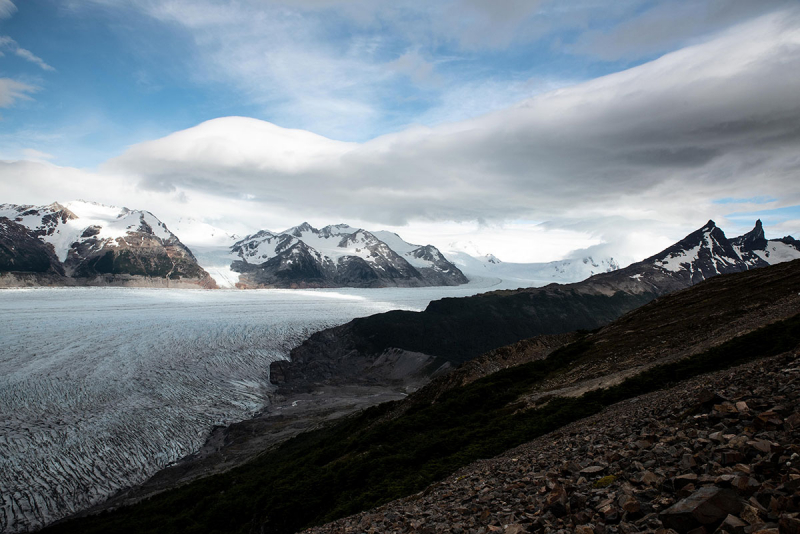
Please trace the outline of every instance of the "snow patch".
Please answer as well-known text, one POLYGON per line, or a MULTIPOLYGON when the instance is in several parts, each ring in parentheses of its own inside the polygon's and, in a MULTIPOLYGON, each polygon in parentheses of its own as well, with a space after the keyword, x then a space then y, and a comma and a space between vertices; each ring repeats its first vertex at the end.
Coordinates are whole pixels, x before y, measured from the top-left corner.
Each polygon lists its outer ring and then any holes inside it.
POLYGON ((684 269, 685 265, 691 266, 699 257, 699 252, 701 248, 701 244, 687 250, 676 253, 671 253, 668 257, 663 260, 655 262, 655 265, 671 272, 679 272, 684 269))
POLYGON ((754 253, 771 265, 783 262, 791 261, 796 259, 800 259, 800 251, 789 245, 780 241, 769 241, 765 251, 756 250, 754 253))

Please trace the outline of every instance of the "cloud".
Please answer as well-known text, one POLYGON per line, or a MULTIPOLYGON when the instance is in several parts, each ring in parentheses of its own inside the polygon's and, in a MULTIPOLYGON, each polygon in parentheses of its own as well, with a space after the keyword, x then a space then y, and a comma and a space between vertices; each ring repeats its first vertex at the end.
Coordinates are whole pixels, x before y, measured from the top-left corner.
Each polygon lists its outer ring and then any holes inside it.
POLYGON ((489 0, 460 0, 446 4, 443 14, 434 18, 439 23, 433 26, 458 41, 462 47, 469 49, 480 47, 505 48, 514 40, 520 27, 536 14, 542 2, 538 0, 508 0, 500 2, 489 0))
POLYGON ((423 83, 438 82, 438 78, 434 71, 434 65, 426 60, 416 51, 409 51, 387 64, 388 68, 397 72, 408 76, 416 83, 423 83))
MULTIPOLYGON (((540 1, 512 0, 496 3, 480 0, 450 0, 425 4, 412 0, 387 3, 364 0, 246 0, 221 2, 210 0, 94 0, 90 2, 69 0, 73 9, 102 6, 110 16, 124 17, 129 25, 137 13, 161 24, 187 48, 175 70, 183 70, 193 83, 234 89, 251 108, 250 114, 285 126, 310 130, 337 139, 362 141, 388 131, 395 131, 421 119, 426 110, 450 102, 450 94, 488 74, 478 63, 444 74, 436 69, 463 50, 469 55, 485 48, 504 48, 536 14, 540 1)), ((505 78, 516 73, 502 72, 494 90, 502 94, 505 78)), ((507 104, 512 98, 498 94, 497 98, 507 104)), ((518 79, 530 77, 520 73, 518 79)), ((467 118, 466 112, 456 118, 467 118)))
POLYGON ((56 71, 53 67, 44 62, 42 59, 26 49, 21 48, 17 48, 14 52, 18 56, 24 59, 37 65, 44 70, 49 71, 56 71))
POLYGON ((17 9, 13 2, 10 0, 0 0, 0 19, 9 18, 15 13, 16 13, 17 9))
POLYGON ((18 100, 30 100, 31 98, 28 94, 38 91, 38 87, 30 85, 8 78, 0 78, 0 107, 5 108, 10 107, 18 100))
POLYGON ((724 213, 725 205, 712 205, 712 199, 771 195, 785 202, 800 201, 800 163, 795 152, 800 140, 800 53, 799 10, 767 15, 721 35, 715 40, 676 51, 650 63, 575 86, 542 94, 506 109, 469 120, 431 128, 417 127, 359 144, 337 142, 305 132, 284 129, 255 119, 230 118, 211 121, 162 139, 136 145, 105 168, 134 177, 144 188, 166 190, 199 190, 231 197, 247 193, 262 203, 335 216, 344 214, 387 224, 402 224, 410 220, 500 220, 519 216, 533 219, 605 217, 620 213, 630 219, 679 217, 706 219, 709 212, 724 213))
MULTIPOLYGON (((11 51, 18 56, 37 65, 44 70, 49 71, 55 71, 55 69, 30 51, 20 47, 16 41, 8 36, 0 36, 0 48, 4 48, 11 51)), ((0 14, 2 11, 2 4, 0 4, 0 14)))
POLYGON ((708 34, 766 13, 795 4, 794 0, 764 0, 757 2, 749 0, 719 0, 712 2, 699 2, 695 0, 679 0, 657 3, 637 15, 607 29, 593 29, 582 33, 575 44, 568 47, 572 52, 596 57, 605 60, 634 59, 666 51, 708 34))

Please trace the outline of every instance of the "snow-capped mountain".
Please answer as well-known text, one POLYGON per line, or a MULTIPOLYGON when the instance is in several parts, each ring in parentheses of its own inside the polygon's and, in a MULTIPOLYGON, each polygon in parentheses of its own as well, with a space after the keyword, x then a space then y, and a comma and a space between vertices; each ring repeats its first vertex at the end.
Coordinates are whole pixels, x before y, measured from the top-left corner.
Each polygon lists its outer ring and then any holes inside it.
POLYGON ((231 247, 232 270, 241 273, 237 287, 383 287, 387 286, 410 287, 463 284, 469 280, 432 245, 419 246, 407 243, 396 234, 389 232, 372 232, 342 224, 317 229, 306 223, 278 233, 262 230, 239 241, 231 247))
MULTIPOLYGON (((55 203, 45 206, 0 204, 0 220, 4 221, 3 238, 12 242, 20 241, 22 233, 37 240, 52 253, 55 260, 48 271, 26 269, 17 261, 6 262, 2 270, 14 273, 14 276, 4 276, 5 283, 15 285, 25 278, 28 283, 42 283, 62 285, 144 285, 175 286, 188 285, 214 287, 214 283, 199 265, 189 249, 156 217, 148 211, 131 210, 82 201, 76 201, 63 204, 55 203), (47 280, 26 278, 23 273, 52 273, 47 280)), ((33 242, 27 240, 29 250, 33 242)))
POLYGON ((766 240, 761 221, 757 220, 754 229, 739 237, 728 239, 720 228, 711 219, 703 227, 690 234, 676 244, 649 258, 644 260, 665 271, 691 277, 693 284, 715 275, 742 271, 800 258, 800 243, 790 236, 775 240, 766 240))
POLYGON ((720 228, 710 219, 705 225, 666 249, 650 257, 607 275, 596 276, 587 281, 597 288, 605 287, 608 293, 621 290, 636 293, 654 292, 659 295, 685 288, 717 275, 738 272, 800 258, 800 242, 789 236, 780 239, 766 240, 760 220, 753 230, 739 237, 728 239, 720 228))

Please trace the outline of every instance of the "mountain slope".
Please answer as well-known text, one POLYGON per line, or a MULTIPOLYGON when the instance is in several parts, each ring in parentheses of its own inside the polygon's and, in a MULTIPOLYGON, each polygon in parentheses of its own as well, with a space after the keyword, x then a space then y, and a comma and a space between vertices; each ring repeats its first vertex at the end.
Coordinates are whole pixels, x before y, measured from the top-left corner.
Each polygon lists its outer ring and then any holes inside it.
MULTIPOLYGON (((435 300, 422 312, 394 311, 354 320, 347 324, 314 334, 300 346, 292 351, 291 360, 275 362, 271 365, 271 379, 273 383, 287 387, 303 388, 321 380, 349 379, 355 370, 370 366, 387 350, 396 349, 438 357, 439 364, 457 365, 491 349, 541 334, 559 334, 575 330, 597 328, 662 295, 685 288, 716 275, 744 271, 767 263, 754 264, 745 260, 712 220, 705 225, 656 255, 622 269, 596 275, 582 282, 564 285, 552 284, 544 287, 492 292, 465 298, 435 300)), ((768 256, 775 262, 793 257, 800 258, 800 247, 795 248, 790 237, 760 244, 781 250, 768 256)), ((752 254, 767 256, 768 249, 753 249, 752 254)))
MULTIPOLYGON (((77 200, 63 205, 56 203, 43 207, 6 204, 0 205, 0 215, 26 229, 27 235, 36 238, 55 257, 59 278, 38 278, 47 285, 99 285, 215 287, 214 282, 198 264, 193 255, 165 225, 149 212, 115 208, 77 200)), ((34 271, 17 267, 5 269, 9 274, 3 277, 6 285, 15 285, 15 281, 34 271)))
MULTIPOLYGON (((796 451, 800 373, 798 353, 791 353, 700 376, 647 395, 629 398, 490 459, 478 460, 411 496, 305 531, 314 534, 337 534, 343 532, 409 532, 422 523, 433 532, 574 532, 585 534, 600 532, 726 532, 797 533, 798 468, 780 463, 796 451)), ((587 405, 603 397, 599 393, 579 399, 587 405)))
POLYGON ((306 223, 277 234, 264 230, 240 240, 231 247, 232 270, 242 273, 237 287, 385 287, 390 286, 411 287, 464 284, 467 278, 433 246, 410 245, 395 234, 387 232, 373 233, 341 224, 317 229, 306 223))

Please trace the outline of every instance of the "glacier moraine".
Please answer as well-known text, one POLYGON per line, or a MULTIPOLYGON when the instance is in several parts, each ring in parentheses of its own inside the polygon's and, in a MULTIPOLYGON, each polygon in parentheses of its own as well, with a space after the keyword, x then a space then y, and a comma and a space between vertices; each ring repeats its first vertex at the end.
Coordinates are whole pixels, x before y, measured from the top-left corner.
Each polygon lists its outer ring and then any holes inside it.
POLYGON ((250 417, 267 403, 269 362, 287 357, 290 349, 317 330, 349 321, 353 318, 394 309, 422 310, 433 298, 465 296, 490 289, 498 280, 478 280, 465 286, 406 289, 275 290, 222 291, 109 288, 47 288, 0 290, 0 532, 25 532, 97 504, 124 487, 144 481, 156 471, 201 447, 214 425, 224 425, 250 417))

